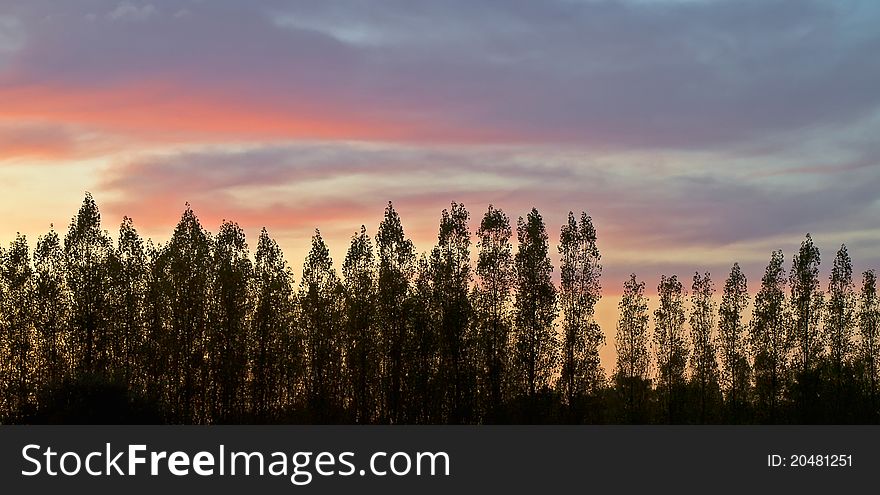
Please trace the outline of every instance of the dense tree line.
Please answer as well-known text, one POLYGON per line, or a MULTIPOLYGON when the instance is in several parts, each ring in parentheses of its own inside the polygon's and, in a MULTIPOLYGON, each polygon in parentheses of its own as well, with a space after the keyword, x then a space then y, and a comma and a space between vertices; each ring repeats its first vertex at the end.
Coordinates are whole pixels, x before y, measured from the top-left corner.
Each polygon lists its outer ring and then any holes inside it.
POLYGON ((97 205, 88 194, 63 239, 53 230, 38 238, 33 250, 21 234, 0 251, 0 418, 1 422, 336 423, 846 423, 879 421, 880 304, 873 270, 854 281, 852 263, 845 245, 836 253, 828 281, 820 278, 820 254, 809 233, 796 253, 787 276, 782 251, 773 251, 754 299, 739 264, 734 263, 717 296, 711 274, 696 272, 690 282, 665 274, 659 279, 657 309, 649 315, 644 283, 633 274, 624 282, 616 329, 616 364, 606 375, 598 355, 607 337, 595 319, 602 269, 596 229, 587 213, 569 214, 558 235, 559 284, 554 283, 550 235, 537 208, 512 223, 506 213, 490 205, 471 236, 468 209, 457 203, 442 211, 436 246, 419 256, 391 202, 373 238, 363 226, 353 235, 339 274, 321 233, 316 230, 298 282, 278 245, 263 228, 252 256, 241 227, 225 220, 216 235, 207 232, 188 205, 168 242, 158 246, 143 239, 126 216, 115 239, 103 229, 97 205))

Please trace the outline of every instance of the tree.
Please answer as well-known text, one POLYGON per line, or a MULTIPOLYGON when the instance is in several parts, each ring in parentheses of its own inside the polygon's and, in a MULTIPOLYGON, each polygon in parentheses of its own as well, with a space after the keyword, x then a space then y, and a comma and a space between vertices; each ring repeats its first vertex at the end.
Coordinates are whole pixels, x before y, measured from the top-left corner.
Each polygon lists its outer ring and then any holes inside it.
POLYGON ((202 226, 188 203, 169 242, 154 254, 150 299, 151 305, 151 337, 155 343, 152 349, 153 357, 158 368, 149 372, 165 386, 161 392, 165 397, 170 421, 176 423, 205 423, 211 421, 209 406, 203 392, 208 388, 209 364, 207 357, 207 328, 209 324, 209 306, 213 260, 213 239, 202 226))
POLYGON ((113 327, 112 333, 115 337, 110 344, 111 362, 109 368, 115 373, 122 377, 124 383, 130 384, 137 383, 137 387, 142 387, 147 379, 138 365, 146 336, 146 311, 145 304, 148 285, 148 263, 144 242, 134 227, 131 217, 124 217, 119 232, 118 246, 112 256, 108 258, 108 277, 111 290, 108 295, 109 324, 113 327))
POLYGON ((318 229, 316 229, 311 248, 304 266, 299 295, 301 314, 301 321, 306 341, 306 353, 308 365, 308 373, 306 383, 306 392, 309 410, 315 422, 335 422, 339 420, 343 409, 340 378, 343 374, 344 359, 339 324, 341 320, 341 288, 327 247, 318 229))
POLYGON ((255 422, 264 423, 278 421, 283 408, 293 405, 299 395, 300 381, 303 372, 302 339, 293 320, 294 299, 293 288, 293 276, 278 245, 263 227, 260 234, 255 255, 254 276, 254 311, 251 326, 249 349, 250 391, 252 410, 255 422))
POLYGON ((524 220, 521 216, 517 223, 518 250, 515 256, 516 275, 515 288, 515 326, 514 363, 518 375, 517 382, 520 393, 526 397, 529 407, 533 407, 537 393, 548 387, 557 359, 557 341, 553 323, 557 315, 556 300, 556 291, 551 279, 553 267, 548 255, 548 237, 543 220, 537 209, 533 208, 524 220))
POLYGON ((432 251, 430 258, 434 299, 439 328, 438 340, 440 357, 438 375, 444 396, 444 412, 447 422, 453 424, 469 422, 473 418, 475 383, 473 345, 474 341, 471 324, 472 310, 468 296, 471 281, 469 215, 463 204, 453 202, 450 209, 442 210, 437 244, 432 251))
POLYGON ((418 260, 410 296, 407 302, 407 322, 411 331, 407 336, 406 344, 403 350, 405 360, 404 389, 407 393, 403 396, 407 421, 425 424, 442 423, 443 391, 438 385, 439 353, 439 324, 436 317, 437 311, 432 282, 434 278, 429 261, 425 255, 421 255, 418 260))
POLYGON ((101 230, 100 214, 91 193, 87 193, 78 214, 72 219, 64 242, 67 282, 71 295, 71 347, 72 362, 75 371, 88 374, 107 369, 110 359, 110 344, 116 337, 110 333, 106 320, 107 297, 109 285, 107 264, 112 252, 112 242, 108 234, 101 230))
POLYGON ((802 373, 809 373, 822 353, 824 346, 819 325, 823 302, 823 295, 821 291, 818 277, 820 258, 818 249, 813 243, 811 236, 807 234, 806 239, 802 242, 799 252, 794 257, 789 281, 791 293, 792 316, 794 336, 798 351, 795 357, 795 364, 800 366, 802 373))
POLYGON ((615 345, 617 356, 614 378, 617 388, 624 400, 624 415, 627 422, 634 423, 643 420, 643 405, 645 398, 645 393, 649 386, 649 378, 648 323, 647 300, 644 295, 645 283, 637 280, 636 275, 632 274, 625 282, 622 296, 618 306, 618 318, 615 345))
POLYGON ((365 229, 362 225, 360 231, 353 236, 343 266, 345 298, 346 351, 348 378, 348 390, 352 403, 353 421, 359 423, 372 423, 377 406, 374 401, 379 392, 378 379, 378 365, 379 358, 378 335, 375 331, 376 311, 376 267, 372 243, 365 229))
POLYGON ((408 331, 411 318, 409 298, 410 284, 415 267, 415 251, 412 241, 406 237, 398 214, 389 201, 376 236, 376 242, 378 254, 378 269, 376 293, 376 315, 379 334, 380 355, 381 396, 382 400, 380 417, 384 422, 399 423, 404 420, 404 389, 410 361, 407 352, 407 343, 411 340, 408 331))
POLYGON ((47 234, 38 238, 34 254, 34 301, 33 318, 38 337, 39 356, 38 361, 37 383, 42 387, 56 384, 66 377, 68 372, 67 356, 65 350, 69 305, 69 299, 66 293, 64 255, 58 234, 51 229, 47 234))
POLYGON ((605 378, 599 356, 599 347, 605 343, 604 335, 594 317, 595 307, 601 296, 601 288, 599 279, 601 275, 600 254, 596 244, 597 236, 591 218, 583 211, 578 222, 573 213, 569 211, 567 224, 562 225, 558 250, 561 257, 561 283, 559 295, 560 306, 563 316, 563 337, 561 349, 562 368, 557 386, 562 397, 570 408, 574 408, 578 400, 601 389, 605 378))
POLYGON ((719 312, 719 341, 722 366, 720 380, 726 402, 730 420, 736 423, 742 419, 742 409, 747 400, 751 372, 748 357, 748 340, 747 327, 744 321, 744 315, 749 303, 749 296, 746 276, 742 272, 738 263, 734 263, 725 284, 719 312))
POLYGON ((685 312, 683 299, 684 293, 681 283, 675 275, 669 276, 663 275, 658 286, 659 307, 654 311, 654 328, 653 341, 657 366, 657 388, 667 414, 667 421, 671 424, 680 420, 679 414, 681 395, 686 381, 685 372, 689 353, 686 336, 684 332, 685 312))
POLYGON ((825 332, 824 340, 828 345, 834 407, 836 411, 835 419, 840 419, 842 413, 844 388, 854 349, 853 337, 855 330, 855 321, 856 299, 854 286, 852 280, 852 262, 845 245, 841 245, 835 257, 829 283, 829 297, 824 328, 825 332))
POLYGON ((250 287, 253 270, 244 233, 237 223, 223 221, 216 239, 212 276, 210 319, 211 323, 206 334, 206 341, 209 358, 210 389, 213 397, 211 414, 213 422, 220 423, 234 422, 243 415, 247 404, 245 381, 248 358, 247 340, 248 318, 251 312, 250 287))
POLYGON ((799 251, 794 257, 789 282, 791 294, 792 316, 792 336, 796 350, 792 363, 795 379, 793 391, 799 406, 801 416, 800 420, 806 422, 815 422, 814 410, 820 403, 818 399, 819 387, 819 374, 816 369, 825 349, 824 337, 820 325, 825 295, 821 291, 818 273, 820 261, 819 250, 813 243, 811 236, 807 234, 805 239, 801 244, 799 251))
POLYGON ((482 408, 489 422, 498 421, 501 408, 507 399, 509 346, 511 327, 510 311, 511 293, 513 282, 513 261, 512 246, 510 242, 512 231, 508 217, 504 212, 490 205, 482 219, 477 233, 479 253, 476 268, 480 283, 474 290, 474 305, 476 316, 480 360, 479 373, 482 408))
MULTIPOLYGON (((25 236, 18 234, 7 251, 0 254, 0 282, 4 288, 0 306, 3 317, 0 321, 0 355, 3 359, 0 363, 0 391, 6 397, 5 414, 14 422, 20 419, 33 404, 34 387, 31 366, 35 352, 33 322, 32 318, 33 292, 33 276, 28 245, 25 236)), ((1 409, 0 418, 4 417, 1 409)))
POLYGON ((878 373, 880 373, 880 366, 878 366, 878 352, 880 352, 880 301, 877 296, 876 277, 874 270, 869 270, 863 273, 863 280, 859 298, 858 320, 859 326, 859 343, 858 350, 859 358, 862 364, 865 385, 869 408, 868 418, 875 422, 878 418, 878 373))
POLYGON ((788 329, 788 310, 785 294, 785 275, 783 265, 783 255, 781 251, 774 251, 763 276, 761 288, 756 296, 750 331, 750 338, 754 365, 756 393, 760 410, 765 416, 762 421, 773 423, 778 420, 778 409, 787 383, 788 355, 791 345, 788 329))
POLYGON ((699 409, 699 423, 706 423, 711 419, 720 392, 718 368, 715 343, 715 304, 713 300, 714 287, 708 272, 703 275, 696 271, 693 280, 691 295, 691 311, 689 321, 691 329, 691 340, 692 350, 690 362, 690 371, 691 381, 698 395, 699 409))

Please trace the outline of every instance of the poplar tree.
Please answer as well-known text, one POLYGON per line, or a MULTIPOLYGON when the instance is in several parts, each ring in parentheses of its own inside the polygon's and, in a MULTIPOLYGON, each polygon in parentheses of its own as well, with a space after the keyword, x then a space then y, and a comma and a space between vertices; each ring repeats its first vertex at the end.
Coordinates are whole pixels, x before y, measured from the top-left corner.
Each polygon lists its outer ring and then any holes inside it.
POLYGON ((595 307, 601 296, 600 278, 601 274, 600 255, 596 242, 598 238, 591 218, 583 211, 578 222, 573 212, 569 212, 567 222, 561 229, 558 249, 561 259, 561 282, 559 296, 560 307, 563 317, 563 336, 561 348, 561 373, 556 385, 560 394, 570 408, 574 408, 578 400, 601 389, 606 375, 599 359, 599 347, 605 343, 604 335, 594 317, 595 307))
POLYGON ((463 204, 453 202, 450 209, 442 210, 437 244, 432 251, 430 258, 435 307, 437 311, 439 355, 440 359, 438 375, 444 396, 444 412, 448 423, 457 424, 471 421, 474 409, 475 376, 473 351, 475 340, 471 333, 472 310, 468 296, 472 278, 470 259, 470 235, 468 227, 469 215, 463 204))
POLYGON ((548 237, 543 219, 536 208, 532 208, 524 220, 521 216, 517 223, 518 248, 515 257, 516 276, 515 287, 515 303, 514 358, 519 392, 527 399, 530 407, 534 406, 536 395, 548 387, 557 361, 558 346, 554 324, 557 315, 556 290, 551 279, 553 268, 548 255, 549 247, 548 237))
POLYGON ((0 387, 5 400, 6 416, 14 422, 20 421, 33 404, 34 387, 31 367, 35 356, 34 333, 32 316, 33 294, 33 272, 28 245, 25 236, 18 234, 7 251, 0 253, 0 283, 3 287, 0 309, 3 317, 0 321, 0 387))
POLYGON ((820 286, 819 273, 820 257, 818 248, 814 244, 810 234, 807 234, 793 260, 789 283, 791 295, 792 316, 791 337, 795 343, 795 351, 792 364, 792 370, 795 379, 793 383, 792 394, 798 405, 801 416, 798 421, 811 423, 816 421, 816 410, 821 404, 818 398, 820 387, 818 365, 824 354, 826 342, 821 327, 821 321, 824 299, 820 286))
POLYGON ((431 424, 443 423, 443 390, 437 385, 440 359, 439 352, 439 323, 436 317, 437 312, 432 282, 434 277, 431 270, 431 264, 426 255, 422 254, 418 259, 407 310, 408 322, 412 332, 408 334, 404 352, 407 371, 403 377, 406 393, 403 398, 405 406, 406 420, 414 423, 431 424))
MULTIPOLYGON (((418 363, 410 359, 408 344, 412 338, 408 332, 412 318, 410 300, 410 284, 414 275, 416 259, 414 244, 406 237, 399 215, 389 201, 376 235, 376 246, 378 254, 378 269, 376 291, 376 322, 378 329, 377 343, 380 347, 379 366, 381 396, 380 394, 379 415, 381 421, 391 423, 401 423, 404 418, 404 407, 406 378, 411 366, 418 363)), ((413 326, 414 331, 424 330, 413 326)))
POLYGON ((859 298, 858 321, 859 344, 857 350, 863 371, 864 386, 868 403, 868 418, 875 422, 878 418, 878 376, 880 369, 878 362, 878 354, 880 354, 880 301, 877 296, 876 277, 874 270, 869 270, 864 272, 859 298))
POLYGON ((512 246, 510 241, 512 234, 509 218, 504 212, 490 205, 483 217, 477 232, 479 253, 476 267, 479 283, 474 290, 474 304, 477 317, 480 362, 479 371, 482 405, 488 421, 497 420, 502 406, 507 401, 507 390, 509 386, 509 346, 511 327, 511 292, 514 280, 512 246))
POLYGON ((829 297, 825 316, 824 339, 828 346, 832 387, 834 395, 833 403, 838 419, 843 411, 842 406, 844 388, 854 349, 853 337, 855 332, 856 302, 855 289, 852 280, 852 262, 845 245, 841 245, 835 257, 830 277, 828 292, 829 297))
POLYGON ((820 289, 819 274, 820 257, 818 248, 813 244, 811 235, 807 234, 793 260, 789 283, 791 295, 793 334, 797 349, 794 365, 800 368, 800 372, 806 375, 812 372, 824 349, 824 344, 820 327, 821 315, 824 296, 820 289))
POLYGON ((309 410, 316 422, 337 422, 342 412, 341 387, 340 379, 343 375, 343 360, 342 345, 339 325, 342 311, 340 302, 341 286, 333 266, 329 251, 318 229, 316 229, 309 254, 304 265, 299 295, 301 315, 300 320, 306 340, 306 351, 308 366, 306 389, 309 410))
POLYGON ((667 421, 671 424, 680 420, 679 412, 683 389, 686 382, 685 372, 689 353, 684 327, 685 318, 684 293, 681 283, 675 275, 669 276, 663 275, 658 286, 659 307, 654 311, 654 329, 653 340, 657 370, 657 389, 667 414, 667 421))
POLYGON ((132 219, 125 216, 119 228, 119 236, 116 250, 110 258, 108 267, 111 291, 108 300, 111 324, 115 338, 111 344, 111 359, 110 370, 122 377, 124 383, 143 388, 146 378, 139 364, 146 333, 146 311, 145 304, 148 285, 148 273, 147 256, 144 242, 134 227, 132 219))
POLYGON ((750 300, 746 276, 742 272, 738 263, 734 263, 725 284, 719 311, 719 336, 720 356, 722 365, 720 379, 730 419, 735 422, 742 420, 742 409, 747 400, 751 373, 749 360, 748 327, 744 320, 744 315, 750 300))
POLYGON ((41 387, 57 384, 68 375, 67 348, 67 331, 69 300, 66 290, 65 281, 64 255, 58 234, 53 229, 38 239, 34 253, 34 301, 33 314, 34 324, 38 337, 38 368, 36 380, 41 387))
POLYGON ((618 317, 615 344, 617 357, 614 375, 614 379, 618 392, 623 396, 624 416, 627 422, 633 423, 643 420, 642 412, 645 393, 650 385, 648 373, 650 362, 649 349, 647 300, 644 295, 645 283, 638 281, 634 273, 624 283, 622 296, 618 306, 618 317))
POLYGON ((375 398, 379 396, 378 375, 379 351, 376 327, 376 266, 372 243, 365 229, 362 225, 360 231, 353 236, 343 266, 345 297, 346 353, 348 391, 351 401, 352 421, 359 423, 373 423, 376 409, 375 398))
POLYGON ((270 423, 280 420, 283 409, 294 407, 301 394, 301 380, 303 371, 302 340, 294 319, 293 275, 276 241, 269 236, 267 230, 262 228, 255 253, 254 276, 254 312, 251 324, 249 350, 250 392, 252 412, 257 423, 270 423))
POLYGON ((158 367, 150 372, 163 383, 171 422, 200 424, 211 421, 208 399, 205 392, 209 389, 209 367, 207 342, 210 308, 209 304, 214 260, 213 239, 200 223, 188 203, 169 242, 154 253, 154 265, 150 298, 151 304, 151 334, 155 344, 151 351, 158 367))
POLYGON ((243 415, 246 407, 246 389, 248 317, 251 311, 250 288, 253 269, 244 232, 237 223, 224 220, 216 237, 211 286, 210 317, 211 323, 205 336, 210 363, 210 388, 213 398, 211 406, 213 422, 222 423, 234 422, 243 415))
POLYGON ((87 193, 78 214, 72 219, 64 243, 67 283, 71 296, 71 321, 70 330, 72 363, 76 372, 88 374, 106 370, 110 362, 110 344, 114 338, 106 321, 107 298, 109 286, 107 264, 112 252, 112 242, 110 236, 101 229, 101 218, 96 204, 91 194, 87 193))
POLYGON ((715 304, 713 300, 714 287, 709 273, 701 274, 697 271, 694 275, 691 293, 691 309, 689 321, 691 329, 691 339, 692 351, 690 359, 690 378, 698 397, 699 407, 699 423, 705 423, 711 420, 720 391, 715 334, 715 304))
POLYGON ((773 423, 779 419, 778 411, 782 397, 787 385, 788 354, 792 346, 789 337, 789 310, 785 295, 785 274, 783 266, 783 251, 774 251, 762 279, 762 285, 755 298, 755 304, 750 327, 750 341, 754 363, 755 385, 759 408, 765 416, 762 420, 773 423))

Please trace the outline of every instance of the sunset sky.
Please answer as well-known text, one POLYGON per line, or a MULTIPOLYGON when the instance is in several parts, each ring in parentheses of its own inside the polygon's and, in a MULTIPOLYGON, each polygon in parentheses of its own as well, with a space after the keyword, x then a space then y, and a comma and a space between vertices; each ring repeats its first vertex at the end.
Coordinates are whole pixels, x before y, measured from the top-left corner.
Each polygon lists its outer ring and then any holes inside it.
POLYGON ((613 336, 615 302, 625 276, 635 271, 653 293, 661 274, 677 274, 688 282, 696 269, 711 271, 719 290, 733 260, 741 262, 754 289, 772 250, 784 249, 787 267, 804 233, 811 232, 822 252, 823 286, 836 248, 846 241, 858 272, 880 264, 880 1, 681 0, 629 1, 554 0, 354 1, 72 1, 5 0, 0 3, 0 237, 4 246, 20 231, 32 242, 53 224, 63 233, 88 189, 103 212, 104 227, 115 233, 123 215, 130 215, 143 235, 164 242, 188 200, 208 230, 216 231, 222 218, 237 220, 248 232, 252 249, 261 226, 277 238, 298 275, 314 227, 321 228, 339 265, 351 234, 363 223, 373 235, 389 199, 397 206, 408 234, 424 252, 435 242, 440 210, 455 199, 469 207, 473 231, 490 202, 515 218, 536 205, 548 223, 554 256, 560 225, 569 210, 589 212, 597 227, 604 268, 600 323, 613 336))

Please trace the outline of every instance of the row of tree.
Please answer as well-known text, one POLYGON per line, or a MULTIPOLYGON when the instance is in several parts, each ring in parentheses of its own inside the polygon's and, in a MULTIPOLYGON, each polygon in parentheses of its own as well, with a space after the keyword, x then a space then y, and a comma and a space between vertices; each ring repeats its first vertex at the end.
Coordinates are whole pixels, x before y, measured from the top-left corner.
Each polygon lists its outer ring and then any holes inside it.
POLYGON ((616 365, 609 380, 598 356, 606 339, 593 314, 601 295, 601 268, 596 231, 588 214, 570 214, 559 235, 560 283, 553 284, 549 235, 536 208, 517 220, 514 232, 507 214, 489 205, 476 232, 476 262, 472 263, 468 211, 458 202, 442 212, 437 243, 429 253, 418 255, 390 202, 374 239, 362 228, 353 236, 339 277, 321 234, 316 230, 298 285, 277 243, 262 230, 252 259, 241 227, 224 221, 216 235, 208 234, 188 206, 168 242, 158 246, 140 238, 130 218, 123 219, 116 242, 103 230, 95 200, 88 194, 62 242, 55 230, 39 238, 32 255, 25 238, 19 235, 0 255, 0 416, 4 422, 160 422, 183 423, 342 422, 346 423, 721 422, 878 422, 879 306, 874 271, 865 271, 860 290, 854 286, 851 260, 844 245, 837 253, 825 293, 819 279, 819 251, 807 234, 786 278, 782 252, 773 252, 752 307, 745 274, 734 263, 717 304, 710 274, 695 273, 689 295, 676 275, 661 277, 651 330, 644 284, 633 275, 625 282, 617 322, 616 365))

